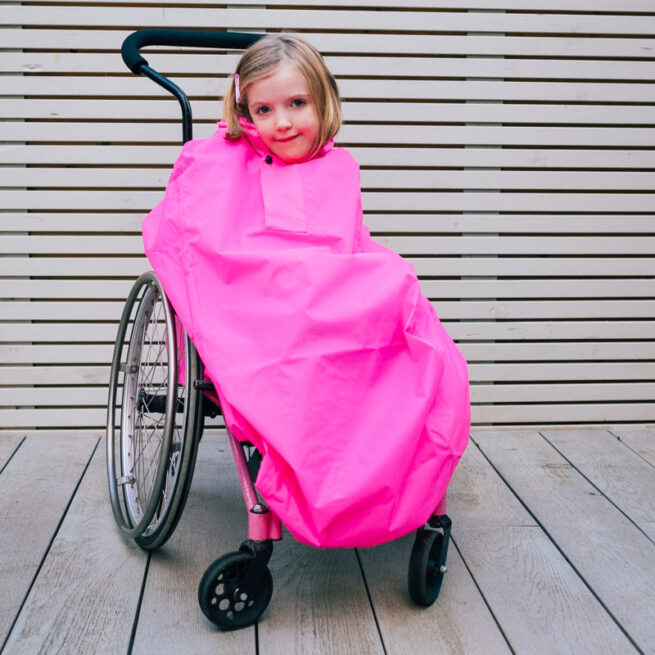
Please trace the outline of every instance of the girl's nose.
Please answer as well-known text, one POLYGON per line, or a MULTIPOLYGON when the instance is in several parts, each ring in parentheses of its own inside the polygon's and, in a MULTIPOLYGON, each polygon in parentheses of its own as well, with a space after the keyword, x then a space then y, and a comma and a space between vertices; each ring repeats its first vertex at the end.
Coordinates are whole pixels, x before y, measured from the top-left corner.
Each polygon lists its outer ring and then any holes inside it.
POLYGON ((291 121, 286 111, 280 111, 277 116, 276 125, 277 130, 288 130, 291 126, 291 121))

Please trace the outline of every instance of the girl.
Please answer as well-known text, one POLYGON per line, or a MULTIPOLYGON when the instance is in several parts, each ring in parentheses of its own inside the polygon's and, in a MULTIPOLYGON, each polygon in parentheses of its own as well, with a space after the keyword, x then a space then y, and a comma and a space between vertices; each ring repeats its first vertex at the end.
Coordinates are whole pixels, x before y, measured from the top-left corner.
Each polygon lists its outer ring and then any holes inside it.
POLYGON ((426 522, 445 492, 454 468, 466 445, 470 423, 466 364, 422 292, 411 264, 372 240, 362 220, 358 165, 345 149, 332 146, 342 120, 338 88, 317 50, 298 36, 285 33, 264 36, 243 54, 224 102, 224 120, 210 139, 188 141, 175 165, 164 198, 145 219, 143 226, 145 250, 217 390, 226 425, 237 439, 250 441, 264 455, 256 485, 268 505, 297 539, 319 547, 371 546, 407 534, 426 522))

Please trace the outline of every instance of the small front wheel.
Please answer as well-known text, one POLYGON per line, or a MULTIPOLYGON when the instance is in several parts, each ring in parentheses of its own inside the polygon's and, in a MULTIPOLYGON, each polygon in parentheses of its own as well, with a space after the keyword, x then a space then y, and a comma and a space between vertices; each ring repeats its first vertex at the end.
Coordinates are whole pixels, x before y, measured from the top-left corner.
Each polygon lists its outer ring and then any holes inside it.
POLYGON ((248 598, 239 591, 244 581, 249 568, 254 562, 253 553, 243 549, 225 555, 213 562, 206 571, 201 580, 198 591, 199 604, 206 617, 217 626, 224 630, 235 630, 252 625, 266 609, 272 597, 273 579, 268 567, 264 568, 260 583, 254 593, 248 598))
POLYGON ((446 561, 451 529, 451 521, 446 515, 431 518, 429 523, 418 530, 410 558, 408 581, 410 596, 416 604, 427 607, 433 604, 439 594, 446 569, 446 561))

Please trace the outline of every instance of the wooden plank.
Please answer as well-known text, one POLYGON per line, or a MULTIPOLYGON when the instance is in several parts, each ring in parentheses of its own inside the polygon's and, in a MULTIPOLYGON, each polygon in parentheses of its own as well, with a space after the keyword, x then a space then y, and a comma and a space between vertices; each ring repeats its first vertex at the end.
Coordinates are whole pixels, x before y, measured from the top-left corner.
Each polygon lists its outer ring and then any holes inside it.
POLYGON ((407 590, 407 571, 414 535, 403 538, 374 548, 358 549, 379 627, 388 653, 461 653, 487 655, 511 652, 455 546, 451 543, 447 562, 448 570, 438 599, 434 605, 428 608, 419 608, 410 601, 407 590))
POLYGON ((352 549, 318 549, 296 542, 286 533, 282 541, 276 543, 270 566, 276 586, 269 615, 258 625, 258 640, 260 652, 273 654, 328 653, 384 653, 383 648, 369 602, 355 553, 352 549))
POLYGON ((505 431, 501 432, 474 432, 473 438, 513 490, 518 495, 590 587, 638 646, 646 652, 655 642, 655 624, 652 604, 644 602, 644 598, 649 598, 655 582, 655 545, 603 496, 591 485, 537 433, 505 431))
MULTIPOLYGON (((365 190, 362 195, 364 211, 433 211, 435 206, 441 206, 446 211, 478 212, 501 211, 526 212, 539 205, 545 212, 568 212, 573 206, 586 214, 604 210, 611 212, 627 211, 648 213, 652 210, 654 193, 561 193, 551 192, 497 193, 485 191, 471 191, 462 193, 424 191, 409 192, 405 191, 372 192, 365 190)), ((105 208, 111 210, 148 212, 163 196, 163 191, 110 190, 80 191, 72 190, 0 190, 0 203, 12 210, 99 210, 105 208)))
POLYGON ((0 432, 0 472, 1 474, 8 462, 22 444, 24 442, 25 436, 20 434, 8 435, 0 432))
MULTIPOLYGON (((628 105, 524 104, 509 104, 489 102, 420 102, 406 103, 401 100, 391 103, 346 101, 342 103, 344 122, 363 121, 392 122, 400 115, 411 112, 413 120, 428 123, 489 123, 589 125, 652 125, 654 119, 648 107, 628 105)), ((179 120, 181 110, 177 104, 168 100, 144 101, 124 99, 77 99, 57 98, 45 100, 37 99, 5 98, 0 108, 0 118, 56 119, 61 120, 79 119, 92 120, 121 119, 127 122, 138 120, 179 120)), ((193 115, 195 123, 215 121, 220 113, 215 100, 198 100, 193 101, 193 115)), ((187 57, 171 57, 171 64, 187 57)), ((52 58, 61 53, 53 53, 46 56, 52 58)), ((431 59, 434 65, 443 59, 431 59)), ((0 53, 0 65, 5 57, 0 53)), ((115 62, 116 54, 109 55, 115 62)), ((470 59, 460 59, 456 61, 470 61, 470 59)), ((627 65, 638 63, 631 60, 627 65)), ((156 61, 159 66, 159 56, 156 61)))
POLYGON ((525 424, 529 425, 590 423, 598 424, 612 422, 646 422, 655 421, 655 408, 652 401, 644 403, 635 402, 615 403, 590 403, 570 404, 558 403, 536 404, 492 405, 477 405, 472 408, 472 416, 475 424, 525 424))
POLYGON ((12 528, 0 530, 0 568, 3 572, 3 583, 0 587, 0 640, 4 641, 29 590, 30 586, 62 518, 65 514, 70 500, 98 441, 96 437, 80 435, 69 436, 61 435, 56 440, 57 448, 51 447, 55 442, 50 435, 31 433, 0 476, 0 524, 12 528))
POLYGON ((653 435, 654 429, 652 425, 651 427, 624 427, 612 428, 611 432, 621 441, 651 465, 655 467, 655 438, 653 435))
MULTIPOLYGON (((655 275, 655 257, 584 257, 566 256, 557 258, 557 268, 553 268, 553 260, 548 258, 534 258, 515 256, 508 258, 481 255, 462 258, 452 257, 404 257, 412 264, 418 276, 470 276, 473 271, 479 277, 492 276, 537 277, 557 278, 571 276, 586 277, 603 276, 610 267, 614 278, 650 276, 655 275)), ((0 257, 0 275, 8 277, 39 276, 58 277, 76 277, 95 276, 136 278, 151 267, 144 256, 113 256, 96 258, 77 255, 72 258, 44 253, 42 257, 10 256, 0 257)), ((529 330, 530 326, 522 323, 521 328, 529 330)), ((381 237, 373 235, 376 242, 381 237)), ((603 332, 595 338, 602 338, 603 332)))
MULTIPOLYGON (((643 342, 596 342, 583 341, 569 343, 563 342, 509 343, 481 344, 467 343, 460 344, 460 349, 467 360, 472 363, 490 361, 498 362, 527 361, 610 361, 614 360, 649 361, 655 360, 655 343, 651 341, 643 342)), ((0 345, 0 360, 9 365, 37 363, 42 364, 65 364, 100 363, 111 361, 113 350, 113 344, 90 344, 82 343, 60 344, 0 345)))
POLYGON ((593 652, 634 652, 633 648, 554 545, 537 525, 472 443, 466 451, 450 485, 448 501, 455 543, 514 652, 535 652, 535 644, 548 644, 548 651, 560 653, 593 652))
POLYGON ((624 513, 655 542, 655 476, 653 467, 624 445, 608 431, 591 432, 587 430, 547 430, 540 433, 552 445, 605 496, 624 513))
MULTIPOLYGON (((374 148, 356 145, 349 146, 350 151, 362 167, 371 166, 478 167, 497 167, 590 169, 632 169, 655 168, 655 150, 618 150, 599 149, 587 150, 566 148, 558 149, 528 147, 524 148, 495 148, 470 146, 466 148, 425 148, 396 145, 392 148, 382 145, 374 148)), ((136 145, 78 144, 59 143, 50 145, 9 143, 0 145, 0 164, 48 164, 60 166, 64 164, 114 164, 122 166, 155 165, 171 168, 180 151, 180 145, 166 145, 140 144, 136 145)), ((206 125, 196 122, 194 135, 198 138, 210 136, 215 131, 215 121, 206 125)), ((176 141, 181 140, 181 131, 178 125, 178 132, 170 136, 176 141)), ((149 103, 144 100, 139 103, 146 107, 149 103)), ((171 102, 178 113, 179 108, 171 102)), ((395 107, 391 102, 385 105, 395 107)), ((144 118, 148 117, 146 110, 144 118)))
MULTIPOLYGON (((337 142, 351 146, 381 144, 386 146, 457 145, 485 146, 604 147, 638 148, 655 145, 655 130, 650 127, 590 127, 470 125, 458 126, 404 124, 400 125, 346 125, 339 130, 337 142)), ((180 138, 180 126, 175 122, 94 122, 82 123, 62 120, 56 123, 57 129, 53 131, 53 123, 46 121, 21 122, 7 121, 0 124, 0 139, 7 141, 35 141, 77 143, 102 141, 123 144, 127 141, 141 143, 163 141, 178 142, 180 138)), ((216 122, 196 124, 196 138, 209 137, 216 131, 216 122)), ((379 100, 392 91, 383 85, 395 82, 391 81, 368 81, 371 95, 377 88, 379 100)), ((184 78, 188 84, 178 80, 189 94, 193 93, 192 83, 197 78, 184 78)), ((120 95, 119 91, 107 87, 108 81, 105 88, 96 86, 98 93, 120 95)), ((420 97, 422 82, 407 82, 416 85, 416 95, 420 97)), ((36 92, 36 88, 19 90, 22 95, 36 92)), ((83 88, 88 95, 94 88, 87 86, 83 88)), ((26 81, 40 79, 36 77, 24 77, 26 81)), ((40 88, 42 95, 49 89, 40 88)), ((498 100, 511 99, 502 95, 498 100)), ((655 90, 652 97, 649 102, 655 101, 655 90)), ((68 95, 76 94, 73 87, 68 95)))
MULTIPOLYGON (((625 190, 640 191, 652 189, 655 185, 655 172, 638 172, 596 171, 592 172, 514 171, 439 171, 392 169, 381 170, 363 170, 361 177, 361 185, 364 190, 397 189, 441 190, 452 189, 470 189, 581 190, 625 190)), ((43 168, 7 167, 2 169, 4 187, 29 187, 68 188, 141 189, 151 187, 155 190, 164 189, 170 175, 169 169, 101 168, 43 168)))
MULTIPOLYGON (((564 278, 556 280, 494 280, 490 279, 442 280, 420 280, 421 292, 430 299, 497 299, 604 298, 651 298, 655 296, 655 286, 652 279, 589 279, 581 280, 564 278)), ((84 279, 63 279, 18 279, 0 280, 0 297, 6 298, 61 299, 126 299, 133 282, 132 278, 115 280, 84 279)))
POLYGON ((105 654, 127 652, 133 622, 138 609, 142 578, 146 567, 147 555, 132 542, 123 539, 115 525, 108 501, 105 458, 102 442, 98 447, 14 627, 7 643, 7 653, 67 652, 72 653, 105 654))
MULTIPOLYGON (((577 214, 573 215, 537 214, 502 215, 494 214, 409 214, 408 213, 381 214, 367 213, 365 221, 372 233, 382 232, 423 233, 433 232, 462 234, 467 232, 516 235, 527 234, 614 234, 646 234, 655 232, 653 214, 635 216, 626 214, 577 214)), ((0 215, 0 230, 6 232, 72 232, 76 234, 87 232, 123 233, 128 232, 140 233, 143 216, 140 212, 105 213, 95 212, 66 213, 44 212, 5 212, 0 215)), ((84 275, 85 269, 80 267, 79 277, 84 275)))
MULTIPOLYGON (((459 8, 471 11, 494 10, 525 10, 570 11, 571 7, 570 3, 565 0, 539 0, 539 2, 528 2, 524 0, 476 0, 472 2, 468 0, 412 0, 402 6, 409 8, 436 9, 452 9, 459 8)), ((621 0, 599 0, 595 2, 588 0, 579 0, 575 6, 576 12, 584 12, 588 11, 620 13, 646 13, 652 10, 652 6, 648 0, 630 0, 630 2, 621 2, 621 0)), ((357 6, 380 8, 384 7, 397 8, 398 4, 397 0, 358 0, 357 6)), ((273 8, 279 5, 288 6, 300 5, 307 6, 309 0, 268 0, 265 6, 273 8)), ((144 0, 141 4, 174 4, 178 5, 193 4, 195 0, 144 0)), ((352 0, 332 0, 329 5, 348 8, 352 7, 352 0)), ((261 7, 261 0, 240 0, 239 6, 244 7, 252 5, 261 7)), ((207 2, 206 7, 223 6, 223 3, 207 2)), ((76 2, 76 0, 60 0, 60 3, 76 2)), ((89 5, 95 2, 99 3, 103 0, 89 0, 89 5)), ((130 0, 116 0, 119 4, 130 0)), ((33 4, 28 0, 23 4, 33 4)))
MULTIPOLYGON (((343 76, 381 77, 400 76, 409 78, 432 77, 448 78, 559 79, 651 81, 655 78, 655 61, 564 60, 481 58, 477 57, 459 58, 408 57, 362 56, 325 56, 325 64, 337 79, 343 76)), ((123 62, 112 53, 88 53, 82 59, 74 53, 29 52, 25 53, 5 52, 0 55, 0 72, 19 73, 90 74, 123 71, 123 62)), ((240 57, 236 54, 215 54, 210 51, 200 54, 159 54, 152 62, 168 75, 190 73, 198 75, 232 75, 240 57)))
MULTIPOLYGON (((208 23, 233 29, 242 28, 254 30, 262 28, 297 29, 355 29, 365 26, 370 30, 386 30, 416 32, 436 31, 443 32, 483 32, 554 34, 569 33, 603 35, 649 35, 655 33, 655 17, 622 15, 585 15, 583 22, 576 15, 490 12, 414 12, 349 10, 345 11, 316 9, 308 10, 301 9, 268 11, 263 9, 213 9, 202 12, 191 12, 183 8, 167 8, 165 12, 150 7, 130 7, 128 11, 114 12, 104 7, 77 7, 75 21, 75 26, 90 26, 105 25, 114 27, 138 25, 148 25, 155 27, 205 28, 208 23)), ((71 18, 66 6, 8 6, 3 7, 0 17, 3 23, 27 26, 70 26, 71 18)))
MULTIPOLYGON (((411 38, 394 33, 380 34, 340 30, 336 32, 314 32, 303 35, 323 53, 346 53, 395 52, 400 54, 457 55, 485 55, 541 57, 584 57, 591 58, 606 57, 609 51, 615 58, 639 58, 652 51, 654 39, 646 36, 604 38, 600 35, 593 38, 581 38, 574 35, 554 36, 499 36, 470 33, 457 35, 414 33, 411 38)), ((62 49, 62 42, 69 49, 117 51, 117 47, 136 27, 132 29, 113 28, 112 24, 101 30, 63 26, 59 29, 50 29, 42 24, 29 29, 0 28, 0 40, 7 49, 62 49)))
POLYGON ((220 633, 203 615, 197 602, 197 588, 205 569, 219 556, 229 551, 237 550, 240 543, 247 538, 247 515, 239 490, 239 485, 225 433, 220 435, 206 433, 202 439, 192 485, 183 515, 174 534, 162 549, 153 553, 149 569, 132 653, 137 654, 196 652, 213 652, 218 646, 226 653, 256 653, 255 628, 232 632, 220 633))

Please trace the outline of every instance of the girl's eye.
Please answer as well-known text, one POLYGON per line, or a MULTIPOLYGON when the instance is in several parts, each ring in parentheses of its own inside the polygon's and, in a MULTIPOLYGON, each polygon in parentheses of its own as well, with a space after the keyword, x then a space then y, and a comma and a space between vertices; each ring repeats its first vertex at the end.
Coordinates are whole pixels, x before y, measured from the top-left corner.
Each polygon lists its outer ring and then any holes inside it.
POLYGON ((261 115, 266 114, 270 112, 270 108, 266 106, 260 106, 256 111, 256 113, 261 115))
POLYGON ((305 100, 300 98, 299 98, 292 100, 292 105, 295 107, 300 107, 305 105, 306 104, 307 104, 305 100))

